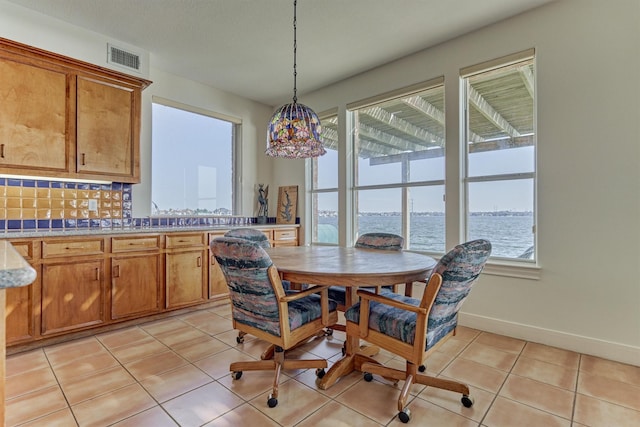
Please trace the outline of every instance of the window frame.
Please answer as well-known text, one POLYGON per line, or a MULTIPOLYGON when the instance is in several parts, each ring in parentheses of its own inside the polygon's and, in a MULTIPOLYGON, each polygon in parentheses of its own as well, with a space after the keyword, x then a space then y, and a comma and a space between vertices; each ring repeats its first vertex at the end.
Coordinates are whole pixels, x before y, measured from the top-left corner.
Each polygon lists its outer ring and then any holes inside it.
MULTIPOLYGON (((317 234, 317 217, 315 213, 317 209, 317 196, 321 194, 331 194, 335 193, 339 199, 340 191, 339 193, 340 181, 336 187, 318 187, 315 178, 315 174, 318 167, 318 158, 310 158, 307 169, 308 173, 307 179, 309 191, 308 192, 307 206, 309 206, 310 231, 309 235, 309 239, 312 245, 327 246, 338 246, 340 239, 340 219, 338 215, 338 242, 334 244, 329 242, 320 242, 316 240, 317 234)), ((322 124, 329 120, 335 119, 337 129, 340 125, 337 107, 322 112, 318 115, 322 124)), ((336 138, 339 147, 340 142, 339 132, 337 132, 336 138)), ((339 158, 337 167, 339 168, 339 158)), ((339 157, 339 150, 337 150, 339 157)), ((323 133, 325 128, 323 127, 323 133)))
POLYGON ((532 202, 534 259, 503 257, 492 255, 486 269, 490 274, 533 279, 538 279, 539 264, 537 215, 538 211, 537 200, 538 188, 537 139, 537 93, 535 79, 537 75, 535 49, 529 49, 524 51, 498 58, 461 69, 459 77, 460 134, 461 154, 462 165, 461 170, 461 182, 464 201, 462 208, 463 234, 463 239, 469 239, 470 228, 469 191, 470 184, 506 181, 515 181, 529 179, 533 179, 533 198, 532 202), (531 61, 534 70, 532 90, 533 104, 533 129, 532 138, 534 151, 533 156, 533 172, 515 172, 469 176, 469 144, 471 140, 469 125, 469 107, 468 78, 490 71, 495 70, 525 61, 531 61))
MULTIPOLYGON (((351 181, 349 186, 350 198, 353 207, 351 216, 352 226, 351 242, 355 242, 359 227, 357 223, 358 207, 358 192, 370 190, 401 189, 401 234, 405 240, 405 246, 410 244, 410 202, 409 189, 416 187, 424 188, 438 186, 442 186, 446 195, 446 175, 441 179, 389 183, 385 184, 369 184, 361 185, 357 184, 358 174, 358 158, 356 150, 356 135, 355 128, 358 122, 358 110, 380 104, 384 102, 409 96, 439 87, 443 89, 443 102, 447 100, 444 93, 446 92, 444 75, 429 80, 347 104, 346 109, 349 125, 347 132, 351 137, 349 143, 352 161, 350 167, 352 172, 351 181)), ((438 256, 444 254, 444 251, 418 250, 409 248, 409 250, 438 256)), ((444 137, 443 161, 446 166, 446 122, 443 126, 444 137)), ((443 235, 446 244, 446 206, 443 206, 445 222, 445 235, 443 235)), ((442 114, 446 115, 444 110, 442 114)))

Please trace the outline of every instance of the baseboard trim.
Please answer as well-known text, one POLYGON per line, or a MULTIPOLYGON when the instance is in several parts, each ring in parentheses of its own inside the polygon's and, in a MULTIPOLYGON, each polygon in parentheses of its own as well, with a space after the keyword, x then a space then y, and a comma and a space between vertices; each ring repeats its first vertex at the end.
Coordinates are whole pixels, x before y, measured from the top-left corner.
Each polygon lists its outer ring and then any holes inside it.
POLYGON ((459 325, 498 334, 582 353, 636 366, 640 366, 640 347, 636 347, 558 331, 477 315, 465 313, 459 313, 459 325))

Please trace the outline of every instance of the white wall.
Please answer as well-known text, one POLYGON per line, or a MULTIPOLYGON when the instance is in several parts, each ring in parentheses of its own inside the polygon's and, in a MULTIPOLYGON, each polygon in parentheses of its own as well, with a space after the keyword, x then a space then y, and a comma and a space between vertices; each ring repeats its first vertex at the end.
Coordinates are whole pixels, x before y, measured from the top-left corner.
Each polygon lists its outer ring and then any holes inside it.
MULTIPOLYGON (((271 164, 256 153, 264 152, 266 141, 266 128, 272 108, 229 93, 166 73, 153 67, 153 55, 142 51, 142 77, 154 81, 143 93, 141 140, 141 183, 133 186, 133 217, 142 217, 150 214, 151 199, 151 104, 153 95, 174 101, 234 117, 242 120, 241 151, 242 149, 241 184, 239 190, 241 194, 241 215, 254 216, 257 212, 257 182, 269 182, 271 175, 271 164)), ((113 43, 124 48, 139 48, 63 22, 4 1, 0 0, 0 37, 9 39, 105 67, 111 67, 106 62, 106 42, 113 43)))
MULTIPOLYGON (((636 0, 561 0, 304 96, 304 103, 319 111, 339 106, 343 118, 346 103, 443 75, 445 79, 447 148, 447 209, 456 208, 459 197, 458 140, 458 78, 460 68, 530 48, 536 48, 537 74, 538 207, 539 281, 485 274, 465 304, 461 324, 640 365, 640 129, 640 3, 636 0)), ((447 235, 448 248, 456 242, 458 217, 452 209, 447 216, 448 226, 453 225, 447 235)), ((299 182, 303 179, 302 171, 295 169, 299 182)))

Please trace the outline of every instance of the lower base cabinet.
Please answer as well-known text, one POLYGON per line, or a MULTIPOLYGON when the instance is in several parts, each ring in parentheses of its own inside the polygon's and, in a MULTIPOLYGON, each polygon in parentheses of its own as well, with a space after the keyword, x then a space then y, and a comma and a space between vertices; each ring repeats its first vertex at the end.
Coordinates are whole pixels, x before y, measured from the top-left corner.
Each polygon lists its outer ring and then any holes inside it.
POLYGON ((166 308, 174 308, 206 301, 208 297, 206 286, 206 273, 204 260, 208 259, 207 253, 203 250, 181 252, 166 254, 166 308))
MULTIPOLYGON (((209 249, 209 242, 226 232, 220 229, 213 231, 194 231, 158 232, 72 236, 22 238, 10 240, 14 247, 37 270, 37 278, 30 286, 6 290, 6 347, 29 345, 38 340, 51 338, 57 340, 64 335, 162 313, 196 306, 207 302, 228 299, 228 289, 223 273, 209 249)), ((298 245, 297 228, 275 227, 262 229, 274 246, 298 245)))
POLYGON ((27 341, 34 338, 34 323, 31 315, 34 304, 33 299, 33 285, 6 289, 6 343, 11 344, 23 341, 27 341))
POLYGON ((71 263, 45 264, 42 269, 42 317, 41 330, 43 335, 58 333, 100 324, 104 322, 103 308, 105 291, 103 278, 104 266, 104 260, 91 260, 71 263))
POLYGON ((112 258, 111 279, 111 320, 154 313, 160 310, 161 255, 156 253, 151 255, 143 255, 121 256, 112 258))
MULTIPOLYGON (((209 251, 209 279, 208 283, 209 291, 209 299, 228 297, 228 289, 224 275, 221 268, 217 262, 213 254, 209 251)), ((215 238, 224 236, 224 233, 209 233, 208 242, 209 248, 211 243, 215 238)))

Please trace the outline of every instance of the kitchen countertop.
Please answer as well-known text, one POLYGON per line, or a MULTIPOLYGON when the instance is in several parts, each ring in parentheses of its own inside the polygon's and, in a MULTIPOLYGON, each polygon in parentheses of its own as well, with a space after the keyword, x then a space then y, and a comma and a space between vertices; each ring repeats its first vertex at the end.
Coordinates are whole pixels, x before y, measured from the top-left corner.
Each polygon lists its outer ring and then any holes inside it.
POLYGON ((15 249, 8 241, 0 241, 0 289, 19 287, 31 284, 36 278, 36 272, 15 249))
POLYGON ((4 239, 31 238, 38 237, 82 236, 127 234, 181 232, 202 232, 227 230, 239 228, 273 229, 284 228, 299 227, 299 224, 252 224, 250 225, 223 225, 201 226, 175 226, 143 227, 103 228, 61 229, 33 230, 26 230, 6 231, 0 234, 0 242, 4 239))

